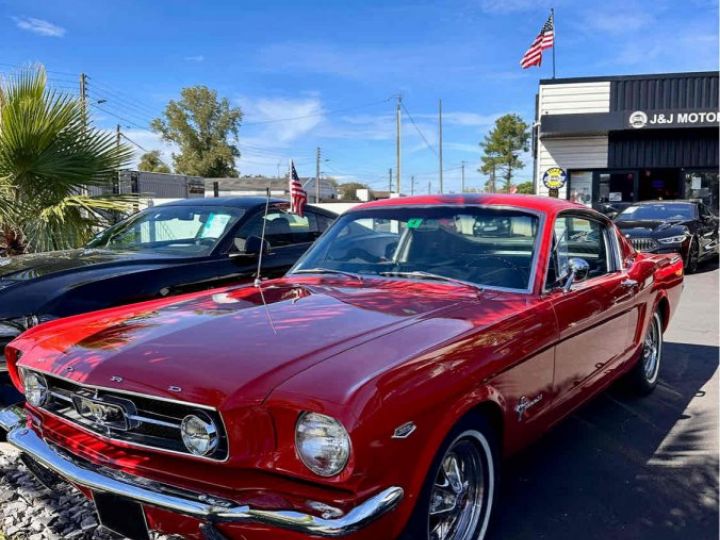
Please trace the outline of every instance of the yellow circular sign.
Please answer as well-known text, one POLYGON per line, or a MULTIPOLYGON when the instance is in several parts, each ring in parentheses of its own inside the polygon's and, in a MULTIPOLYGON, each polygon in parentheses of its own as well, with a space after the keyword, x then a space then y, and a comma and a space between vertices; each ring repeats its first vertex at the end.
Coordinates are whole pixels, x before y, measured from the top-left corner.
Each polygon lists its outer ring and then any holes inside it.
POLYGON ((567 179, 567 175, 565 170, 561 168, 557 167, 553 167, 547 170, 546 170, 543 176, 543 184, 549 189, 559 189, 565 186, 567 179))

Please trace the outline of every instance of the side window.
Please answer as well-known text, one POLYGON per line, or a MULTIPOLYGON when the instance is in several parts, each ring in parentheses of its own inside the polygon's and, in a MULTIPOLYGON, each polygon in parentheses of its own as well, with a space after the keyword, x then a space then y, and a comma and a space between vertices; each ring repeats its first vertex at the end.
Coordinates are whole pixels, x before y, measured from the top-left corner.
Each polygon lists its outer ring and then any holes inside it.
POLYGON ((555 222, 555 237, 556 267, 555 274, 558 279, 564 278, 568 272, 568 262, 570 258, 580 258, 585 260, 590 268, 589 277, 595 277, 608 273, 609 248, 604 226, 597 222, 584 218, 569 216, 561 216, 555 222))
MULTIPOLYGON (((281 209, 271 209, 266 216, 266 224, 265 237, 272 248, 296 244, 313 242, 329 225, 330 221, 321 228, 320 218, 325 218, 310 211, 306 211, 303 217, 285 211, 281 209)), ((261 237, 263 224, 263 214, 259 213, 249 220, 236 234, 235 246, 239 247, 249 236, 261 237)))

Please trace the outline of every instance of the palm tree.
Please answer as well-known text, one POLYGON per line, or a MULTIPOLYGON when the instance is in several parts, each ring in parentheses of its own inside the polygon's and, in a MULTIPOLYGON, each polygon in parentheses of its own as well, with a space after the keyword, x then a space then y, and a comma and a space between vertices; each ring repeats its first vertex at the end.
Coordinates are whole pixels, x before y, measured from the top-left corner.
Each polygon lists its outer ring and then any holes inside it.
POLYGON ((86 110, 80 101, 69 95, 48 89, 44 67, 32 67, 21 71, 0 83, 0 239, 4 238, 8 254, 26 248, 38 251, 67 249, 83 245, 98 228, 106 226, 113 212, 125 212, 131 209, 131 199, 113 196, 93 197, 86 194, 88 189, 110 193, 118 169, 127 164, 133 152, 127 145, 117 143, 112 133, 96 129, 87 123, 86 110))

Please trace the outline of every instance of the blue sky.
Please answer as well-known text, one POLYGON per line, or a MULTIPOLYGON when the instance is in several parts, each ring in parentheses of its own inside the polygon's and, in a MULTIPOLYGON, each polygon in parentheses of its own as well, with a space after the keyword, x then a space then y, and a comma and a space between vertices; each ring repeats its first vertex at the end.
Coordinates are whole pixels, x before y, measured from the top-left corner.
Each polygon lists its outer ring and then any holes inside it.
MULTIPOLYGON (((107 100, 93 108, 96 124, 110 128, 119 122, 124 132, 144 148, 172 152, 146 126, 185 85, 206 84, 242 108, 245 115, 239 145, 243 156, 237 164, 241 174, 285 172, 288 158, 295 158, 300 175, 313 175, 315 146, 323 148, 323 172, 344 179, 357 179, 379 189, 387 185, 387 168, 395 166, 394 95, 401 94, 418 130, 405 114, 403 144, 403 190, 408 192, 411 174, 416 177, 416 191, 427 191, 429 181, 437 190, 437 101, 442 97, 444 113, 444 159, 446 190, 459 190, 461 161, 466 161, 466 185, 479 187, 484 181, 476 171, 480 154, 479 142, 497 116, 514 111, 530 122, 539 79, 552 76, 549 56, 541 69, 520 70, 518 61, 543 24, 551 6, 556 8, 557 70, 560 77, 718 69, 718 2, 707 0, 610 0, 604 1, 546 0, 342 1, 162 1, 0 0, 0 73, 31 62, 45 63, 52 83, 61 89, 77 93, 79 72, 88 73, 90 100, 107 100)), ((524 176, 530 179, 532 165, 528 155, 524 176)))

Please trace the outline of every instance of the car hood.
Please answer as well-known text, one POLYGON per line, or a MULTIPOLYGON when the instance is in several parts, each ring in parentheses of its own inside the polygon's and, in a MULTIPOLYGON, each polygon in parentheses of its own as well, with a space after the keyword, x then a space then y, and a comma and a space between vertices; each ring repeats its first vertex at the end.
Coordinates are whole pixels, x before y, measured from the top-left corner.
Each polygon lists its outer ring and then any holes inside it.
POLYGON ((102 311, 51 322, 31 329, 12 344, 24 353, 20 364, 80 383, 222 407, 230 398, 233 404, 261 402, 277 386, 297 373, 345 350, 429 317, 438 317, 443 311, 476 294, 473 289, 442 284, 386 280, 361 283, 350 280, 305 278, 296 280, 275 280, 258 289, 254 287, 230 288, 102 311))
POLYGON ((637 221, 616 221, 615 223, 620 230, 627 236, 631 238, 636 237, 669 236, 674 233, 685 231, 685 221, 653 221, 639 220, 637 221))
POLYGON ((165 260, 177 260, 171 256, 132 252, 124 252, 94 249, 76 249, 72 250, 50 252, 17 256, 0 259, 0 283, 26 281, 60 273, 75 271, 90 267, 122 265, 143 262, 157 262, 165 260))

